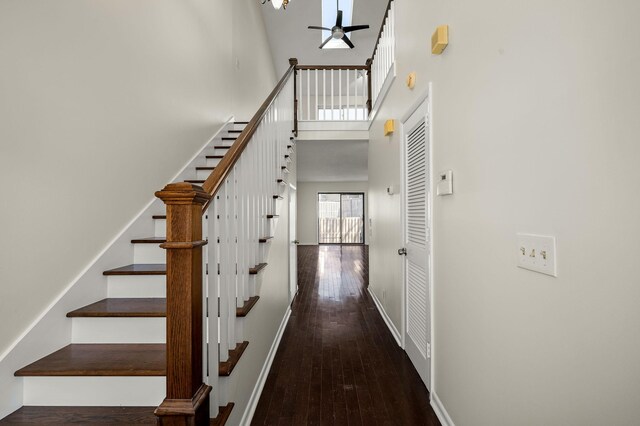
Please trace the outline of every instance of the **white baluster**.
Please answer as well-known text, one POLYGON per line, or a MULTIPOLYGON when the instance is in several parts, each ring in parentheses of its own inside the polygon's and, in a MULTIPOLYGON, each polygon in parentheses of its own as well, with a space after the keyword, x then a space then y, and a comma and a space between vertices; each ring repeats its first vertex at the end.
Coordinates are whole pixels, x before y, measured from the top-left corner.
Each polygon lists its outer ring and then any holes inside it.
POLYGON ((311 70, 307 70, 307 120, 311 120, 311 82, 310 84, 311 76, 311 70))
POLYGON ((318 96, 318 84, 319 70, 316 69, 315 72, 315 111, 314 115, 315 117, 315 121, 319 119, 318 115, 319 115, 318 105, 319 101, 318 96))
POLYGON ((326 69, 322 69, 323 75, 323 108, 324 120, 327 120, 327 111, 326 92, 326 69))

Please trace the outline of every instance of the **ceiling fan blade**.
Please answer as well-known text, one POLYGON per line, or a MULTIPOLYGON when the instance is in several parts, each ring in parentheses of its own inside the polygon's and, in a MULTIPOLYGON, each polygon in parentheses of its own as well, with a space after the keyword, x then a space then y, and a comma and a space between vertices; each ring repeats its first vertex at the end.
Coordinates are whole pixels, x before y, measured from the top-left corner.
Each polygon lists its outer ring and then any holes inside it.
POLYGON ((350 32, 369 28, 369 25, 356 25, 354 26, 348 26, 343 28, 344 32, 350 32))
POLYGON ((331 36, 327 38, 319 47, 321 50, 332 38, 332 36, 331 36))
POLYGON ((347 38, 346 33, 342 38, 342 39, 352 50, 355 47, 348 37, 347 38))
POLYGON ((312 29, 325 30, 331 31, 331 29, 326 27, 316 26, 308 26, 308 29, 312 29))
POLYGON ((342 25, 342 20, 343 12, 340 10, 338 10, 337 14, 336 25, 337 27, 341 27, 342 25))

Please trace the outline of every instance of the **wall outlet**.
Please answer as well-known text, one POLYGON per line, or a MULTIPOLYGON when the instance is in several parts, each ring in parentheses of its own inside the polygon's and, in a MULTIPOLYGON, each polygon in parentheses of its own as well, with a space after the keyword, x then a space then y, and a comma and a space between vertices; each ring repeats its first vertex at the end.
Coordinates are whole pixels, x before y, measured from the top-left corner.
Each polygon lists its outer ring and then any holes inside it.
POLYGON ((545 236, 517 233, 517 266, 521 268, 557 277, 556 258, 556 244, 555 237, 551 236, 545 236))

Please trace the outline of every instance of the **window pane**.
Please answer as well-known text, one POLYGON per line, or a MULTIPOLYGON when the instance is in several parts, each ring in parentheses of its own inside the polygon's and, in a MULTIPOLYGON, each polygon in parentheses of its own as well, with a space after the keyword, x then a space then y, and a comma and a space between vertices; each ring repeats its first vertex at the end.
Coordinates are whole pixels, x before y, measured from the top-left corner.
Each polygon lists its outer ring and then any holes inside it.
POLYGON ((325 194, 321 193, 319 196, 318 209, 319 231, 319 244, 333 244, 340 243, 340 194, 325 194))
POLYGON ((342 243, 364 243, 363 226, 364 228, 364 198, 363 194, 342 194, 341 196, 342 212, 342 243))

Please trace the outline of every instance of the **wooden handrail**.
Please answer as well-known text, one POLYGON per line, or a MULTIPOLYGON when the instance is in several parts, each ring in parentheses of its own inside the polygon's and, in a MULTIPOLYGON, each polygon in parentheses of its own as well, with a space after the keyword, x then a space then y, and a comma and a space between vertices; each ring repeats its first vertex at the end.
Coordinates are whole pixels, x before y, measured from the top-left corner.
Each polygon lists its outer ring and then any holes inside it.
POLYGON ((391 8, 391 4, 393 0, 389 0, 387 6, 384 17, 383 16, 382 22, 374 48, 371 58, 372 59, 374 58, 384 29, 385 23, 391 8))
POLYGON ((366 70, 368 66, 364 65, 297 65, 296 68, 298 70, 366 70))
MULTIPOLYGON (((237 161, 255 133, 259 125, 266 114, 268 109, 285 86, 291 74, 295 71, 298 61, 295 57, 289 60, 290 66, 276 86, 241 133, 225 155, 206 180, 202 186, 205 192, 212 196, 217 192, 237 161)), ((211 197, 203 206, 203 215, 213 198, 211 197)))

